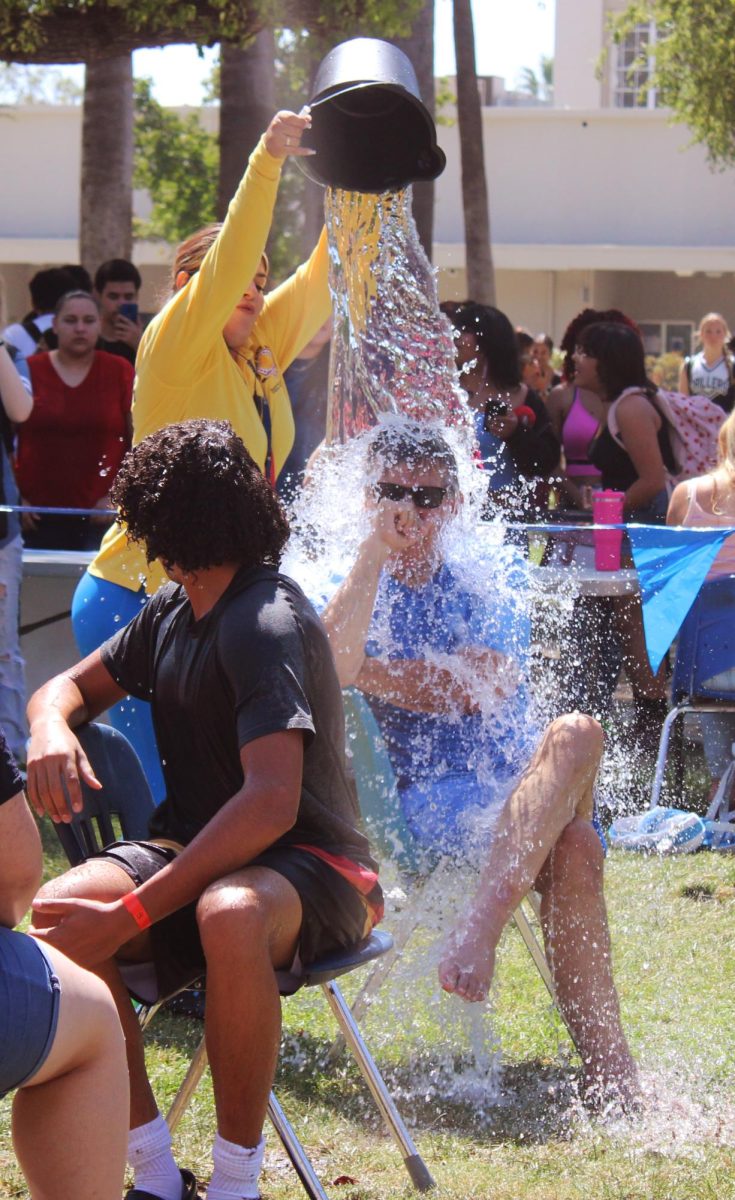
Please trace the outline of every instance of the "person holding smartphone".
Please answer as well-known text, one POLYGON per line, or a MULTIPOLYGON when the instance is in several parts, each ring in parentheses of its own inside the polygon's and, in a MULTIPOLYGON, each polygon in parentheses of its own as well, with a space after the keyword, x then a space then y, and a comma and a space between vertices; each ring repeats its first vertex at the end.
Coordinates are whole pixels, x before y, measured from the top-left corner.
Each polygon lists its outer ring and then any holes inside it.
POLYGON ((496 308, 468 302, 457 307, 450 317, 455 329, 456 364, 473 413, 479 450, 489 483, 487 513, 492 517, 499 509, 515 520, 538 520, 545 510, 548 490, 546 482, 559 461, 560 447, 544 404, 539 395, 522 380, 517 338, 509 319, 496 308))
POLYGON ((105 262, 97 269, 94 282, 94 293, 100 307, 101 329, 98 348, 120 356, 134 364, 138 347, 143 331, 139 316, 138 297, 141 284, 141 276, 134 264, 124 259, 113 259, 105 262))

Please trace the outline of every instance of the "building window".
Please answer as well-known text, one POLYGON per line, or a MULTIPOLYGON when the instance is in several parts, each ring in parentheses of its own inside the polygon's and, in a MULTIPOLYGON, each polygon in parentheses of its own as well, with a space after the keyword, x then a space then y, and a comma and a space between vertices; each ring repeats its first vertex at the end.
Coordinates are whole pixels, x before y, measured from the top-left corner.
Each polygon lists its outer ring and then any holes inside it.
POLYGON ((652 60, 648 49, 655 41, 655 25, 652 21, 638 24, 628 33, 615 48, 613 86, 613 104, 617 107, 631 108, 636 107, 653 108, 657 107, 657 98, 656 89, 648 86, 652 71, 652 60))
POLYGON ((677 353, 685 356, 691 354, 693 341, 693 322, 644 321, 638 323, 640 329, 646 355, 651 355, 657 357, 665 353, 677 353))

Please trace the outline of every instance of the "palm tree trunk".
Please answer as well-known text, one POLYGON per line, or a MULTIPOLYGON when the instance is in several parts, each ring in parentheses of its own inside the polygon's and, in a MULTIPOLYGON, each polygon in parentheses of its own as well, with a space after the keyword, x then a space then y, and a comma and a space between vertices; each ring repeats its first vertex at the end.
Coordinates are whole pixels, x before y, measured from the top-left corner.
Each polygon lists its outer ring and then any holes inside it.
POLYGON ((475 59, 474 32, 470 0, 453 0, 457 85, 457 103, 461 157, 467 287, 468 297, 477 302, 487 304, 495 304, 494 271, 491 252, 488 196, 485 172, 481 107, 478 88, 475 59))
POLYGON ((133 94, 132 57, 129 53, 115 57, 90 61, 86 67, 83 117, 80 214, 80 260, 92 273, 103 262, 111 258, 130 258, 132 253, 133 94))
POLYGON ((217 212, 222 219, 242 177, 248 158, 275 112, 275 41, 272 29, 263 29, 255 38, 249 47, 243 50, 224 43, 221 48, 220 117, 219 143, 220 153, 217 212))
MULTIPOLYGON (((394 43, 410 58, 416 72, 422 101, 431 114, 435 117, 434 37, 434 0, 424 0, 423 6, 416 17, 409 37, 392 39, 394 43)), ((434 204, 434 181, 423 181, 413 185, 413 202, 412 211, 421 243, 428 258, 432 261, 434 204)))

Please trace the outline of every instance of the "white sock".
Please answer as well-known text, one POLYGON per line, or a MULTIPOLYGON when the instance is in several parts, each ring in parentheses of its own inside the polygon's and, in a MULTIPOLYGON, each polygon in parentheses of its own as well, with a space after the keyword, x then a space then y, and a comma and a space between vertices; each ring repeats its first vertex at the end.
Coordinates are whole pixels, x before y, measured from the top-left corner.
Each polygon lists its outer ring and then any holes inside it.
POLYGON ((254 1148, 246 1148, 226 1140, 216 1133, 213 1151, 214 1170, 207 1191, 207 1200, 257 1200, 260 1194, 258 1183, 264 1154, 265 1142, 263 1136, 254 1148))
POLYGON ((148 1192, 162 1200, 182 1200, 182 1178, 174 1160, 171 1149, 171 1136, 163 1116, 159 1112, 154 1120, 130 1131, 128 1145, 128 1160, 134 1172, 136 1188, 148 1192))

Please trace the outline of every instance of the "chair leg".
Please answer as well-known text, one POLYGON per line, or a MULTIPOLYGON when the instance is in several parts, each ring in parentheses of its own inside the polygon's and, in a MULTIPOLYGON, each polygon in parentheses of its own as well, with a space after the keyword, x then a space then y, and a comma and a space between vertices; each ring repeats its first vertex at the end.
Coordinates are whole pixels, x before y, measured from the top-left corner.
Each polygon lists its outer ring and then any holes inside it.
POLYGON ((284 1112, 273 1091, 271 1091, 268 1104, 268 1114, 274 1129, 303 1186, 304 1190, 311 1200, 329 1200, 303 1147, 284 1112))
POLYGON ((677 718, 683 710, 678 707, 671 710, 666 717, 662 727, 658 754, 651 794, 650 808, 659 805, 664 778, 668 751, 668 747, 673 725, 677 718))
POLYGON ((190 1102, 193 1095, 207 1066, 207 1056, 205 1039, 203 1036, 192 1058, 185 1076, 172 1103, 166 1118, 169 1129, 173 1133, 190 1102))
MULTIPOLYGON (((533 929, 520 904, 513 914, 513 920, 520 934, 547 989, 552 1000, 556 1003, 555 993, 550 969, 543 949, 539 942, 533 929)), ((538 911, 534 914, 538 917, 538 911)))
POLYGON ((337 1021, 386 1124, 401 1152, 410 1178, 418 1191, 427 1191, 435 1186, 435 1182, 419 1153, 369 1052, 351 1012, 334 980, 321 985, 337 1021))
MULTIPOLYGON (((393 949, 375 962, 364 983, 358 992, 351 1007, 352 1014, 356 1022, 360 1021, 369 1007, 374 997, 396 964, 399 957, 419 923, 422 914, 419 904, 413 902, 408 904, 391 931, 393 938, 393 949)), ((342 1033, 338 1033, 329 1050, 326 1062, 328 1067, 333 1067, 345 1050, 345 1039, 342 1033)))

